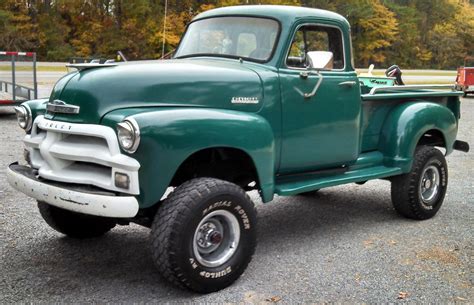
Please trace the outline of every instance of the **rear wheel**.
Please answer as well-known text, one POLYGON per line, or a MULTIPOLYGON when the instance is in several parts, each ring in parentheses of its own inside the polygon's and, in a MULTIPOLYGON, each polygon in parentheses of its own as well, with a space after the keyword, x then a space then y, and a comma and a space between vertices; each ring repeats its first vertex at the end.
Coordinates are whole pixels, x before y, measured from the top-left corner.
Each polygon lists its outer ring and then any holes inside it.
POLYGON ((423 146, 416 149, 412 169, 409 173, 392 178, 391 196, 394 207, 397 212, 403 216, 413 219, 420 220, 428 219, 436 215, 442 204, 446 193, 448 181, 448 171, 446 161, 442 153, 433 147, 423 146))
POLYGON ((159 208, 156 215, 151 229, 152 255, 157 267, 164 278, 178 286, 183 287, 202 293, 208 293, 222 289, 233 283, 243 273, 250 261, 255 250, 256 242, 256 212, 253 204, 242 188, 234 184, 220 180, 208 178, 201 178, 191 180, 178 187, 159 208))
POLYGON ((48 225, 57 231, 70 237, 80 239, 98 237, 103 235, 112 229, 117 224, 114 220, 107 218, 77 213, 56 207, 43 202, 38 202, 39 212, 48 225))

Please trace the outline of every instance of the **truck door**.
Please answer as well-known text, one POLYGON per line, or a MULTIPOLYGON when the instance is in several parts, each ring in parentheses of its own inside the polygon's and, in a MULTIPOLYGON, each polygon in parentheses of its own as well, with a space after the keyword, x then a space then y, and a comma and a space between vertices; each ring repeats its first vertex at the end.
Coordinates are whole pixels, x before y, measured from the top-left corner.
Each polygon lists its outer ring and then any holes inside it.
POLYGON ((342 32, 338 27, 318 24, 303 24, 296 29, 285 63, 279 71, 282 99, 282 124, 283 130, 281 159, 280 164, 280 174, 302 172, 349 165, 357 159, 359 152, 360 108, 361 110, 360 91, 357 76, 346 56, 344 49, 350 46, 345 45, 342 32), (325 71, 319 71, 319 76, 308 72, 306 54, 311 51, 321 51, 332 52, 333 59, 327 63, 325 71), (305 98, 305 94, 312 92, 322 76, 322 81, 314 96, 305 98))

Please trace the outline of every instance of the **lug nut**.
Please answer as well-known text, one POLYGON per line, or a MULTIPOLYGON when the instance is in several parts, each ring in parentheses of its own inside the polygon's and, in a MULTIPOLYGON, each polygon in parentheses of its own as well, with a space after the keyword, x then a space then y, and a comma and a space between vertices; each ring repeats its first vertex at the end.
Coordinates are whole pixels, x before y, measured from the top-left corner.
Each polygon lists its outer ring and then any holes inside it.
POLYGON ((222 240, 222 234, 218 232, 213 232, 210 237, 210 240, 213 244, 217 244, 221 242, 222 240))

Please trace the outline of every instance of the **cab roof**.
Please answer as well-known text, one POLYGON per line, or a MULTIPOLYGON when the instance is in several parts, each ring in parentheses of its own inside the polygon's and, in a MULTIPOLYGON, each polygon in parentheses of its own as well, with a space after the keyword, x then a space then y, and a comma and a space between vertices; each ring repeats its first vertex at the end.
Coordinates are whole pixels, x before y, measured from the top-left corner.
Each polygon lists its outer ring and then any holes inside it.
POLYGON ((239 6, 233 6, 214 9, 204 12, 196 16, 193 20, 229 15, 258 16, 271 17, 278 20, 282 23, 294 22, 296 20, 301 18, 310 17, 321 19, 332 20, 348 25, 348 21, 342 16, 336 13, 325 10, 294 6, 272 5, 243 5, 239 6))

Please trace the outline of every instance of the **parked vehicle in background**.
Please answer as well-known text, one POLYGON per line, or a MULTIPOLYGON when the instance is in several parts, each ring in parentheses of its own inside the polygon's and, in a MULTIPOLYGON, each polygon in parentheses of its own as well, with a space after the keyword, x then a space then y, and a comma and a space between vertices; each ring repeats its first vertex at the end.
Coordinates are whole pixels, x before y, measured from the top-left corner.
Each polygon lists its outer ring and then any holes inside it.
POLYGON ((467 96, 468 93, 474 93, 474 67, 459 67, 457 71, 456 85, 456 89, 464 92, 464 96, 467 96))
MULTIPOLYGON (((103 235, 115 226, 134 222, 151 228, 151 247, 153 259, 162 275, 175 285, 206 293, 229 287, 244 271, 255 252, 257 219, 255 208, 246 191, 257 190, 265 204, 275 196, 310 195, 322 188, 377 179, 386 179, 392 182, 392 199, 395 210, 404 217, 419 220, 432 218, 442 206, 448 183, 448 170, 444 154, 435 147, 442 147, 448 156, 454 149, 469 151, 468 144, 456 139, 460 115, 460 93, 451 86, 396 86, 393 78, 358 78, 353 66, 349 22, 340 15, 323 10, 282 6, 242 6, 216 9, 200 14, 190 23, 172 60, 161 61, 72 65, 79 70, 59 80, 48 99, 28 101, 17 108, 19 125, 25 130, 26 164, 11 163, 7 172, 9 184, 37 200, 41 215, 52 228, 70 237, 85 238, 103 235)), ((387 75, 402 75, 395 65, 387 75)))

